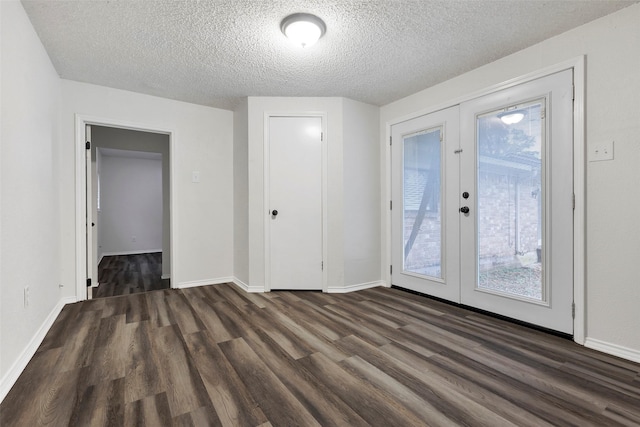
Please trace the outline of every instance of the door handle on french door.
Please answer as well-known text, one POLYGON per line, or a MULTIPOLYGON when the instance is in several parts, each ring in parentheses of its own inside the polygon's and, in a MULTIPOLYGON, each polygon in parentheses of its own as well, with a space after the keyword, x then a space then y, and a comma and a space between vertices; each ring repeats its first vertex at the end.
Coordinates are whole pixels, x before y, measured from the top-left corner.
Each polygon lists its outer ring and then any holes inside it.
POLYGON ((470 211, 469 207, 465 206, 464 206, 460 208, 460 212, 466 214, 468 214, 470 211))
POLYGON ((273 210, 271 213, 274 217, 278 215, 278 211, 277 210, 273 210))

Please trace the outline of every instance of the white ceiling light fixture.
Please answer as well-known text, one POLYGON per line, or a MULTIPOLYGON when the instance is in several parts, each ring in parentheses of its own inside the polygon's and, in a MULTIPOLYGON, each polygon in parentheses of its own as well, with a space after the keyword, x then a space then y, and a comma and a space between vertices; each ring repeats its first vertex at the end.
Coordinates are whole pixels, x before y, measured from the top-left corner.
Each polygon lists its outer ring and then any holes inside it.
POLYGON ((305 13, 298 13, 287 16, 281 23, 281 31, 294 43, 303 47, 309 47, 316 43, 326 32, 326 25, 320 18, 314 15, 305 13))
POLYGON ((503 123, 508 125, 515 124, 519 123, 524 118, 525 114, 523 110, 512 110, 508 111, 505 111, 496 115, 503 123))

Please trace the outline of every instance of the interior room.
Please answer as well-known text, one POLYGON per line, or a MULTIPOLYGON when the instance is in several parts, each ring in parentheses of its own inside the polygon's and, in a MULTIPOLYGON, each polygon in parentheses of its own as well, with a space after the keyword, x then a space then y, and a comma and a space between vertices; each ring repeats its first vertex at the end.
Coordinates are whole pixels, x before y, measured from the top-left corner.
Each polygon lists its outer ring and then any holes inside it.
POLYGON ((1 61, 0 220, 0 425, 23 425, 640 425, 640 290, 635 265, 640 256, 637 185, 640 180, 640 2, 636 0, 486 1, 171 1, 87 1, 4 0, 0 2, 1 61), (126 287, 99 291, 101 257, 147 256, 137 271, 152 271, 159 287, 123 269, 126 287))

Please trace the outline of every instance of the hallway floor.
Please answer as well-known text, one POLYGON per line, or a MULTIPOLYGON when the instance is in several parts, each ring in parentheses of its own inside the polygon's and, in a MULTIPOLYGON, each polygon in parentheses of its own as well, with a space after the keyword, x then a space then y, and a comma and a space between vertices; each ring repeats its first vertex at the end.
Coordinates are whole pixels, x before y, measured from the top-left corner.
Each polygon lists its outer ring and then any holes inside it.
POLYGON ((93 298, 111 297, 170 288, 170 279, 161 279, 162 271, 162 252, 128 255, 105 256, 100 263, 98 270, 99 286, 93 289, 93 298))

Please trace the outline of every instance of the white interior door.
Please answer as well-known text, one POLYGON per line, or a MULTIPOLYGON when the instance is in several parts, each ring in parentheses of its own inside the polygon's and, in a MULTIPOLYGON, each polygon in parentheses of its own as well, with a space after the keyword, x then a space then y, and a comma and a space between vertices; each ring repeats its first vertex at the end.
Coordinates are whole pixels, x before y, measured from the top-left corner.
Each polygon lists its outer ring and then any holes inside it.
POLYGON ((269 289, 322 290, 322 270, 323 266, 322 229, 322 117, 269 117, 268 128, 269 147, 268 158, 268 243, 267 252, 268 266, 267 277, 269 289))
POLYGON ((450 108, 394 125, 392 131, 392 284, 459 303, 460 288, 459 275, 459 226, 458 222, 459 164, 458 156, 459 140, 458 106, 450 108))
POLYGON ((572 304, 573 300, 573 144, 572 126, 573 94, 572 71, 568 70, 461 104, 461 190, 470 193, 469 199, 460 199, 460 203, 470 210, 461 216, 461 303, 565 333, 573 334, 572 304))

